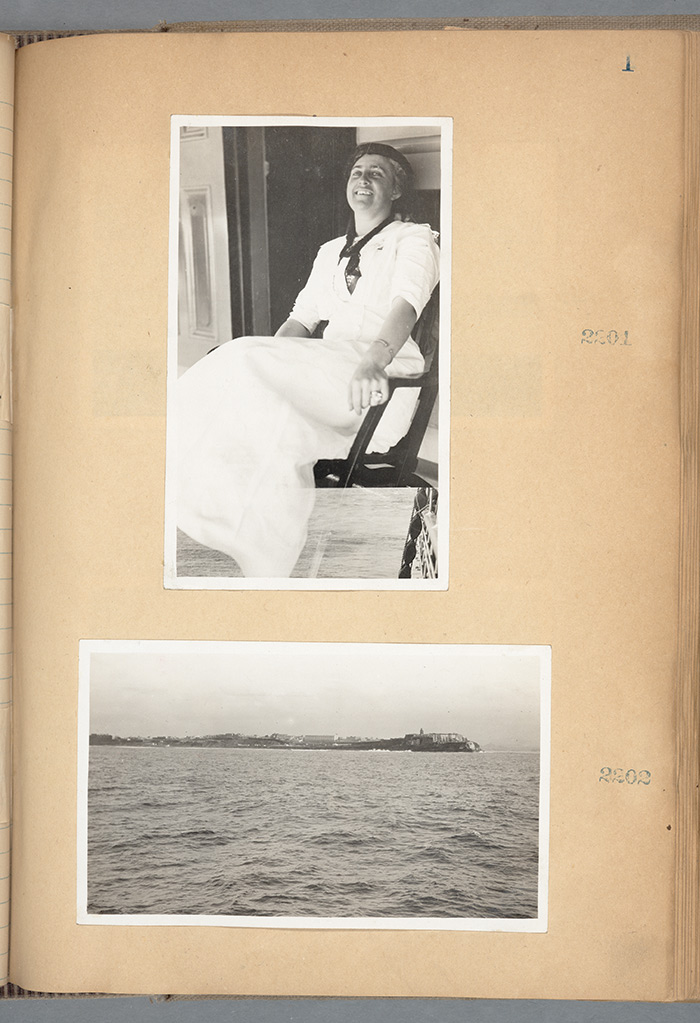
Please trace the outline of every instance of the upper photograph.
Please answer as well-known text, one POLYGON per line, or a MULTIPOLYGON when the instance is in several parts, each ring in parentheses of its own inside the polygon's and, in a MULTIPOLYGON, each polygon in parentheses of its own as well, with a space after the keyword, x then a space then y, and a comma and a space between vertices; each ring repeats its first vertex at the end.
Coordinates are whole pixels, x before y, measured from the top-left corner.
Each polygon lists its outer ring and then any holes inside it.
POLYGON ((236 118, 172 117, 165 559, 165 587, 188 589, 443 589, 448 585, 449 383, 450 244, 452 141, 449 118, 236 118))

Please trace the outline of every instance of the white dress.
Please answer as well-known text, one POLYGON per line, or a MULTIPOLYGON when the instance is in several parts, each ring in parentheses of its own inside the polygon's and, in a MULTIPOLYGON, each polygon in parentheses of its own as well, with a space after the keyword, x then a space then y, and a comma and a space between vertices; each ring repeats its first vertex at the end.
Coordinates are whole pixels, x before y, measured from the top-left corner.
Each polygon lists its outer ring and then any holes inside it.
MULTIPOLYGON (((176 428, 178 526, 192 539, 235 558, 244 575, 271 578, 289 577, 303 548, 315 495, 313 466, 318 459, 346 458, 362 419, 347 407, 349 382, 365 350, 377 336, 395 298, 402 297, 420 314, 439 277, 439 250, 429 226, 394 221, 368 241, 360 253, 360 278, 352 294, 347 289, 343 271, 347 261, 338 259, 346 238, 335 239, 321 246, 310 275, 290 315, 311 331, 323 320, 329 321, 322 339, 282 337, 243 337, 227 342, 195 364, 177 382, 176 428)), ((387 451, 407 430, 416 400, 415 390, 402 388, 396 390, 376 431, 372 451, 387 451)), ((410 337, 387 368, 388 375, 398 376, 420 373, 424 363, 416 343, 410 337)))

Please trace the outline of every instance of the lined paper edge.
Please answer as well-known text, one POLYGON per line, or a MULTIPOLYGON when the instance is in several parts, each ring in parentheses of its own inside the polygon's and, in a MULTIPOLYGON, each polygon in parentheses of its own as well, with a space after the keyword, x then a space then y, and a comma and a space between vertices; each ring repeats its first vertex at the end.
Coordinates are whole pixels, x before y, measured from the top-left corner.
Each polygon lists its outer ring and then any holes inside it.
POLYGON ((15 39, 7 35, 0 35, 0 985, 9 980, 11 818, 11 783, 12 769, 11 752, 12 666, 12 475, 11 380, 12 302, 11 263, 14 114, 14 79, 15 39))

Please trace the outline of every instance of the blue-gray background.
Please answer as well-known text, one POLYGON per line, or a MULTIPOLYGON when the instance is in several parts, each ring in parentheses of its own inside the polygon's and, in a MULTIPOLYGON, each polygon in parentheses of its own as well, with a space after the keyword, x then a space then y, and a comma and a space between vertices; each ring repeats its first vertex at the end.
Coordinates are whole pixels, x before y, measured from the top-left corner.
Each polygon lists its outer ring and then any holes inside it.
MULTIPOLYGON (((185 1023, 414 1023, 597 1023, 604 1020, 614 1023, 700 1023, 700 1005, 667 1005, 634 1003, 509 1001, 414 999, 242 999, 163 1002, 144 998, 62 999, 0 1001, 0 1021, 10 1023, 185 1023)), ((700 15, 700 0, 473 0, 89 0, 0 0, 0 31, 143 30, 167 22, 273 19, 450 18, 576 16, 700 15)))
POLYGON ((34 31, 84 29, 103 30, 146 29, 163 22, 269 19, 452 18, 532 16, 675 15, 700 14, 700 0, 89 0, 3 0, 0 4, 0 29, 17 31, 34 31))

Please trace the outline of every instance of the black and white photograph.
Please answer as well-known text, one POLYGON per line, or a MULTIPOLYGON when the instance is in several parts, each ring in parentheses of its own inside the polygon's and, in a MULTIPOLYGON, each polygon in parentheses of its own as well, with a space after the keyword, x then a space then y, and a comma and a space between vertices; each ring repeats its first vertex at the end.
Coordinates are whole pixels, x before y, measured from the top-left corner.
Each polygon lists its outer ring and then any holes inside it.
POLYGON ((448 581, 449 377, 452 135, 450 118, 182 117, 172 117, 165 549, 165 586, 186 589, 446 589, 448 581))
POLYGON ((543 932, 547 926, 551 649, 543 647, 395 644, 266 643, 99 640, 80 644, 77 923, 523 931, 543 932))

